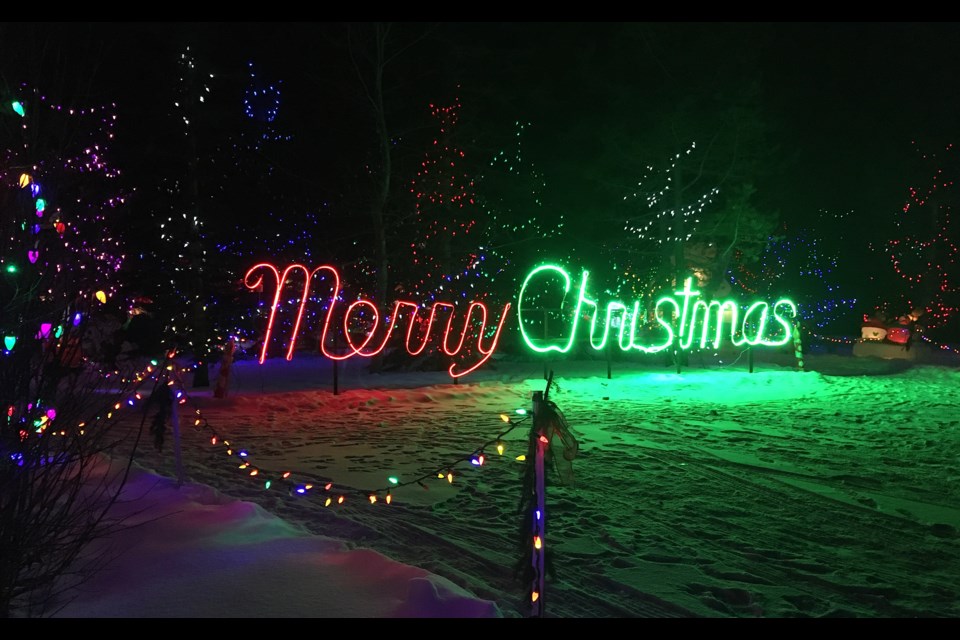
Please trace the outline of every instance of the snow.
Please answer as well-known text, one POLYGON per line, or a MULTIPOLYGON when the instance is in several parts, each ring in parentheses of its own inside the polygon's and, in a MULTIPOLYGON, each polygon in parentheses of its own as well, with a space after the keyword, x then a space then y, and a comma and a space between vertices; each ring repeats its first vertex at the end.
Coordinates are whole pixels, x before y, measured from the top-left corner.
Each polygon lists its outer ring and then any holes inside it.
POLYGON ((76 597, 57 614, 67 617, 483 617, 499 615, 495 604, 472 597, 445 579, 417 568, 392 561, 373 550, 345 550, 343 542, 308 534, 250 502, 231 499, 209 487, 188 483, 178 489, 176 481, 139 470, 127 481, 124 500, 112 514, 125 520, 119 533, 97 542, 94 552, 106 551, 114 560, 75 591, 76 597))
MULTIPOLYGON (((960 615, 956 591, 960 565, 960 369, 947 355, 936 365, 825 354, 807 357, 807 372, 777 354, 758 362, 752 375, 744 362, 694 357, 681 373, 652 359, 614 362, 608 381, 605 361, 551 362, 559 383, 550 393, 580 438, 574 485, 549 484, 546 543, 554 566, 545 591, 546 615, 561 617, 788 617, 811 616, 903 617, 960 615)), ((491 450, 483 468, 458 464, 454 484, 438 479, 393 491, 394 504, 370 504, 354 491, 343 505, 324 507, 323 495, 296 497, 261 480, 291 469, 297 478, 333 478, 336 488, 381 489, 391 474, 407 480, 461 459, 504 428, 498 414, 529 406, 531 392, 544 389, 543 364, 503 359, 453 385, 444 372, 368 373, 353 360, 341 366, 341 394, 332 395, 330 364, 320 358, 299 355, 292 361, 236 362, 227 400, 188 387, 190 410, 197 407, 213 428, 249 453, 264 475, 252 479, 201 430, 183 429, 183 452, 188 483, 178 490, 169 441, 161 452, 142 448, 123 508, 143 523, 107 541, 118 557, 79 589, 60 616, 189 617, 273 617, 526 616, 524 585, 514 578, 513 564, 522 557, 518 505, 525 428, 508 435, 504 457, 491 450)))

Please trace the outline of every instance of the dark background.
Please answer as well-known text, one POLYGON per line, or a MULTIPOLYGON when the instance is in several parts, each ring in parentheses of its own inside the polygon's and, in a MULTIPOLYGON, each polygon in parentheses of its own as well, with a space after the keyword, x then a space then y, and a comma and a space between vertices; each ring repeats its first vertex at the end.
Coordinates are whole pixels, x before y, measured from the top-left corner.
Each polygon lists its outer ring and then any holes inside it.
MULTIPOLYGON (((396 132, 398 175, 422 156, 424 135, 429 135, 427 104, 463 100, 460 138, 476 159, 495 151, 512 133, 515 121, 531 122, 524 153, 546 177, 543 204, 547 217, 564 215, 571 243, 600 242, 624 217, 622 199, 646 165, 661 163, 678 141, 714 130, 717 114, 736 109, 756 130, 743 149, 759 209, 778 213, 786 228, 812 224, 848 258, 841 278, 866 301, 882 296, 889 275, 868 245, 896 235, 890 224, 925 170, 914 147, 939 150, 952 141, 958 126, 957 24, 922 23, 669 23, 665 22, 419 23, 394 24, 393 34, 404 49, 391 64, 384 82, 389 120, 396 132)), ((372 123, 345 45, 346 25, 339 23, 267 23, 9 23, 2 25, 5 91, 12 94, 20 78, 90 102, 116 102, 119 116, 113 155, 129 186, 139 191, 122 213, 132 255, 155 241, 156 184, 182 172, 182 131, 173 107, 177 83, 176 56, 189 43, 203 69, 213 74, 208 110, 199 115, 196 127, 204 155, 225 165, 234 162, 248 61, 265 77, 282 82, 283 99, 276 126, 291 139, 256 151, 270 175, 269 198, 285 197, 285 211, 315 211, 319 231, 312 241, 318 252, 367 242, 363 172, 375 143, 372 123)), ((207 234, 230 223, 256 240, 265 213, 245 196, 233 202, 229 181, 223 181, 220 212, 208 222, 207 234)))

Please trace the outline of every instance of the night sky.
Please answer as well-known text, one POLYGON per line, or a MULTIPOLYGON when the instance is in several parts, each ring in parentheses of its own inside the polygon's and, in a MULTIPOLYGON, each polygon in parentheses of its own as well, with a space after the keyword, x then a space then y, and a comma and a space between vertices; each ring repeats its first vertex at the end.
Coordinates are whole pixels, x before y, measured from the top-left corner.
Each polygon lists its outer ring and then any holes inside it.
MULTIPOLYGON (((743 135, 734 175, 715 180, 722 190, 738 180, 754 183, 759 208, 777 212, 788 227, 812 223, 818 210, 852 214, 844 220, 818 220, 823 234, 848 244, 852 256, 864 255, 867 241, 888 238, 890 218, 901 208, 918 167, 912 141, 934 150, 953 142, 958 123, 957 25, 916 23, 596 23, 424 23, 393 24, 393 42, 404 50, 390 65, 384 80, 390 127, 397 132, 398 162, 416 162, 423 150, 417 144, 428 124, 427 105, 462 98, 461 139, 476 160, 495 151, 518 120, 531 123, 525 154, 545 176, 544 208, 588 239, 623 222, 623 200, 647 164, 659 165, 684 140, 705 144, 735 110, 743 135)), ((249 60, 269 79, 282 81, 283 100, 277 125, 292 140, 270 159, 308 209, 323 201, 339 220, 338 234, 363 205, 355 196, 364 188, 357 178, 370 158, 373 126, 344 45, 347 26, 341 23, 74 23, 4 25, 5 91, 19 78, 118 105, 117 163, 141 192, 154 174, 174 164, 177 120, 171 115, 178 51, 190 43, 204 68, 215 74, 212 108, 239 113, 249 60)), ((207 123, 210 141, 229 133, 216 116, 207 123)), ((139 216, 135 199, 131 204, 134 227, 139 216)), ((353 25, 356 34, 370 29, 370 24, 353 25)))
MULTIPOLYGON (((585 163, 612 141, 603 135, 611 129, 637 137, 629 144, 643 149, 643 140, 684 97, 707 90, 726 93, 722 100, 734 102, 745 83, 757 83, 758 94, 749 97, 773 130, 777 164, 762 191, 785 215, 802 216, 805 210, 823 208, 870 211, 898 206, 904 186, 901 169, 911 160, 910 141, 946 144, 957 129, 958 68, 953 62, 960 30, 956 24, 904 23, 585 23, 405 23, 395 26, 400 42, 425 32, 426 36, 397 59, 397 77, 389 97, 399 102, 396 109, 414 108, 458 93, 478 118, 528 120, 540 134, 537 160, 548 175, 559 174, 557 200, 585 207, 596 198, 596 185, 575 176, 594 173, 585 163)), ((294 137, 324 151, 315 155, 318 170, 352 154, 347 147, 359 134, 345 129, 358 123, 331 121, 328 117, 353 108, 358 92, 343 52, 337 48, 345 25, 330 23, 89 23, 42 25, 43 32, 58 34, 54 44, 80 64, 96 60, 90 91, 117 102, 122 120, 138 143, 149 135, 150 121, 140 117, 141 110, 168 111, 163 95, 179 45, 192 42, 204 60, 222 76, 242 74, 246 61, 253 60, 272 77, 283 81, 285 96, 281 117, 294 137)), ((638 156, 636 165, 658 159, 638 156)), ((612 180, 629 173, 626 166, 612 180)))

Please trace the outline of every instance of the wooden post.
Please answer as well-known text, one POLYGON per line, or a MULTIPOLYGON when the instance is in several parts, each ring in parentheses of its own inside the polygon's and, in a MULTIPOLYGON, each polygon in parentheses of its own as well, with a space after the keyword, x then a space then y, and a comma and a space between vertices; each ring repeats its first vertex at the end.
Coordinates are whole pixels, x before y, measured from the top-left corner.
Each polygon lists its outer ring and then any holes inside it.
MULTIPOLYGON (((548 308, 543 308, 544 319, 543 326, 543 337, 545 342, 549 339, 548 330, 548 308)), ((543 364, 544 368, 543 373, 543 377, 546 381, 548 374, 548 364, 546 358, 543 364)))
POLYGON ((748 355, 749 373, 754 373, 754 356, 752 346, 748 346, 748 355))
POLYGON ((611 343, 608 339, 605 351, 606 351, 607 376, 608 381, 612 378, 611 363, 611 343))
POLYGON ((179 416, 179 399, 174 392, 172 399, 171 416, 175 461, 177 476, 177 484, 178 488, 182 486, 184 482, 184 472, 183 468, 179 416))
MULTIPOLYGON (((338 367, 339 359, 332 359, 333 375, 333 394, 337 396, 339 391, 338 387, 339 365, 338 367)), ((334 351, 335 355, 341 355, 337 352, 339 345, 339 341, 337 337, 338 334, 334 334, 334 351)))
POLYGON ((680 338, 678 334, 675 336, 673 348, 674 348, 674 356, 676 364, 676 373, 679 374, 681 373, 681 359, 680 338))
POLYGON ((531 589, 531 617, 544 617, 545 551, 545 454, 547 446, 543 413, 544 393, 537 391, 533 393, 533 421, 531 437, 535 439, 536 445, 535 472, 535 498, 536 506, 531 518, 533 540, 531 560, 533 572, 533 581, 531 589))
POLYGON ((232 337, 225 346, 223 356, 220 365, 217 380, 214 391, 215 398, 226 398, 228 391, 230 374, 235 348, 235 341, 232 337))
POLYGON ((331 362, 333 362, 333 394, 337 396, 339 391, 338 386, 338 373, 339 365, 338 367, 339 360, 335 359, 331 362))

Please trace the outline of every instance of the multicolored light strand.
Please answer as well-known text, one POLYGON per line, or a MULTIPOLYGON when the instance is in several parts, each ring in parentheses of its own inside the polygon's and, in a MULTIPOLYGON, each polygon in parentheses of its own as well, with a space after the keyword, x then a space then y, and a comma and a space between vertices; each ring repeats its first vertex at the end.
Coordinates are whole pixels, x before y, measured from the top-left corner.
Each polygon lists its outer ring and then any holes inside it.
MULTIPOLYGON (((270 471, 255 464, 251 452, 228 439, 214 428, 203 415, 199 407, 194 406, 193 425, 195 429, 208 431, 210 445, 220 447, 227 456, 234 459, 237 469, 249 477, 256 477, 265 490, 287 487, 289 494, 296 497, 321 494, 325 506, 344 505, 351 494, 361 503, 390 505, 394 502, 393 491, 404 487, 416 485, 428 490, 427 480, 435 479, 452 484, 458 475, 454 471, 463 464, 473 468, 484 467, 490 458, 489 451, 495 451, 502 457, 506 449, 505 438, 530 417, 525 409, 516 409, 514 416, 504 413, 499 418, 508 425, 493 438, 484 442, 469 453, 437 467, 433 470, 408 480, 401 480, 398 475, 387 476, 387 484, 373 489, 359 489, 336 483, 331 479, 291 470, 280 472, 270 471)), ((175 403, 184 405, 190 402, 183 379, 173 368, 170 372, 175 403)), ((523 461, 526 456, 520 455, 515 460, 523 461)))

